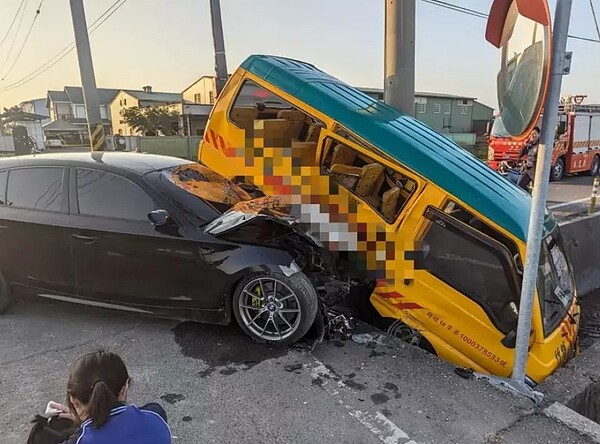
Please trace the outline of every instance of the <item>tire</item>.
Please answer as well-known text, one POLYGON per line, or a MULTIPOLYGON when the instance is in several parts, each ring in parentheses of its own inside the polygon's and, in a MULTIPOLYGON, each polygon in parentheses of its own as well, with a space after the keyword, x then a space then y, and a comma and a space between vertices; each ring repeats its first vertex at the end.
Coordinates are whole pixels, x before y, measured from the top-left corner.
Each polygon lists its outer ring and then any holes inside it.
POLYGON ((316 290, 306 275, 300 272, 288 277, 282 274, 269 272, 249 276, 240 281, 233 293, 232 303, 235 317, 242 330, 257 342, 278 345, 285 345, 294 343, 301 339, 308 331, 314 322, 318 311, 318 298, 316 290))
POLYGON ((550 180, 553 181, 559 181, 563 178, 565 169, 565 163, 563 158, 562 157, 557 160, 557 161, 553 167, 552 166, 550 180))
POLYGON ((0 272, 0 314, 3 313, 12 305, 13 301, 8 284, 0 272))
POLYGON ((600 174, 600 156, 596 155, 593 160, 591 168, 589 174, 592 176, 596 176, 600 174))
POLYGON ((435 356, 438 356, 433 346, 421 333, 416 330, 411 328, 399 320, 391 318, 383 318, 380 324, 383 330, 385 330, 387 334, 411 345, 416 346, 435 356))

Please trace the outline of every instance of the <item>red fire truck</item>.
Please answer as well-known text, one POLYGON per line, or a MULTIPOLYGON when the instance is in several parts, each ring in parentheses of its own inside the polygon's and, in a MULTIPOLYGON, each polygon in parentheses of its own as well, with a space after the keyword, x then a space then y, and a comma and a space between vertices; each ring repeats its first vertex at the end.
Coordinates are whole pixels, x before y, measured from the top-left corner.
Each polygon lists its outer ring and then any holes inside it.
MULTIPOLYGON (((595 175, 600 174, 600 104, 577 104, 568 99, 559 106, 559 120, 556 133, 552 159, 551 180, 557 181, 562 179, 565 174, 585 173, 595 175)), ((518 156, 526 141, 517 142, 513 140, 504 127, 500 116, 496 116, 493 123, 488 143, 488 157, 487 164, 495 170, 499 168, 500 162, 505 161, 514 167, 519 161, 518 156)))

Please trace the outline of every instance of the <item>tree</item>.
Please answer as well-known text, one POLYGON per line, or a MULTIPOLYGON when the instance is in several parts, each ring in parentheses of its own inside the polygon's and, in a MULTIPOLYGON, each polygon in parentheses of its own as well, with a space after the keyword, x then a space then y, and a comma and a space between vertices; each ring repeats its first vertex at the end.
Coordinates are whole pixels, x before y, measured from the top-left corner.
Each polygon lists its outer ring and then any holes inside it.
POLYGON ((17 115, 22 114, 22 110, 19 106, 15 105, 14 107, 8 108, 4 107, 3 113, 0 113, 0 135, 7 133, 6 125, 12 122, 17 115))
POLYGON ((121 114, 125 123, 136 130, 147 136, 155 136, 160 134, 166 136, 178 135, 179 127, 179 119, 180 115, 178 111, 170 109, 164 106, 154 106, 145 108, 133 107, 122 110, 121 114))

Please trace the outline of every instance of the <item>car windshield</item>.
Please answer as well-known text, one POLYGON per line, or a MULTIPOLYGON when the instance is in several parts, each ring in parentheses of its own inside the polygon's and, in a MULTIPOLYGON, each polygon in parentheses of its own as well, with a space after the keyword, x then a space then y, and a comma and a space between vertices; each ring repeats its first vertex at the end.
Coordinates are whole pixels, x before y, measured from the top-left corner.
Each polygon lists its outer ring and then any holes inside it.
POLYGON ((500 116, 497 116, 494 120, 491 131, 491 136, 495 137, 504 138, 510 138, 511 136, 505 128, 501 118, 500 116))
MULTIPOLYGON (((203 200, 218 212, 222 213, 228 210, 236 204, 250 200, 252 197, 237 185, 206 167, 199 164, 187 164, 176 167, 163 170, 162 174, 169 182, 190 195, 203 200)), ((194 212, 193 207, 193 200, 184 199, 188 211, 194 212)))
POLYGON ((575 293, 575 288, 573 275, 568 263, 564 249, 562 239, 557 228, 555 231, 543 240, 540 255, 538 282, 538 291, 542 309, 544 324, 544 333, 546 337, 553 332, 567 315, 575 293))

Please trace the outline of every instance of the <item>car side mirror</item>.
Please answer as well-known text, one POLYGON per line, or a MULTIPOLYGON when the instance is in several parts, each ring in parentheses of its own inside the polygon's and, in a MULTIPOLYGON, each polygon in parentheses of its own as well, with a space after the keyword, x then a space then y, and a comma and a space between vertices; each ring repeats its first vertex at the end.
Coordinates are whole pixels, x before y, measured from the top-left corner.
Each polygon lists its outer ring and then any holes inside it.
POLYGON ((150 221, 153 225, 158 227, 167 225, 170 221, 170 217, 169 213, 165 210, 157 210, 150 212, 147 216, 150 221))

